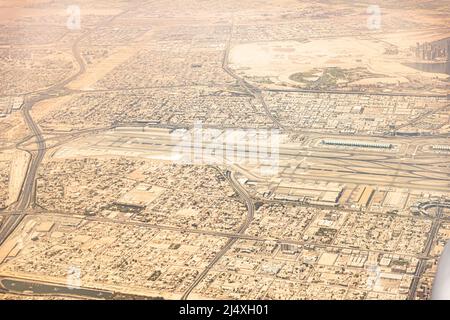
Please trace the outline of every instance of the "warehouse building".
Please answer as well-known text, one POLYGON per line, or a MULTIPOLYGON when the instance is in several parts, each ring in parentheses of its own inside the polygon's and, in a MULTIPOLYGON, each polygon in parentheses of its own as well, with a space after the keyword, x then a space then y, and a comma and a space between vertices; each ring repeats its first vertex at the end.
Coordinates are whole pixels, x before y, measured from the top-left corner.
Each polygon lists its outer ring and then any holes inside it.
POLYGON ((432 148, 433 150, 446 151, 450 151, 450 146, 448 145, 433 145, 432 148))
POLYGON ((365 141, 351 140, 343 140, 328 139, 324 139, 321 144, 340 146, 358 147, 373 148, 377 148, 390 149, 393 147, 392 144, 388 143, 381 143, 365 141))

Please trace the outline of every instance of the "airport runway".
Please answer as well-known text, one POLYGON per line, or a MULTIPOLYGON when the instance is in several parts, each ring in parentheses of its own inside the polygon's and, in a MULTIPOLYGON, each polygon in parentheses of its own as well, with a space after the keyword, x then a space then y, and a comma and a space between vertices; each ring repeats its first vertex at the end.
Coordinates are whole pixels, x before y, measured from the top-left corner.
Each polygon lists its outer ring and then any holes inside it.
POLYGON ((333 148, 315 145, 311 146, 281 143, 272 149, 264 143, 265 152, 260 153, 250 150, 249 141, 234 141, 231 147, 218 140, 212 142, 207 140, 201 144, 181 142, 180 137, 167 131, 125 131, 117 130, 91 136, 84 140, 78 140, 72 150, 78 149, 79 155, 92 153, 131 156, 164 160, 183 161, 202 164, 214 164, 219 165, 229 163, 256 169, 260 165, 273 165, 277 176, 286 180, 314 180, 329 181, 341 183, 368 184, 444 192, 450 192, 450 165, 447 154, 429 153, 408 154, 407 152, 378 150, 333 148))

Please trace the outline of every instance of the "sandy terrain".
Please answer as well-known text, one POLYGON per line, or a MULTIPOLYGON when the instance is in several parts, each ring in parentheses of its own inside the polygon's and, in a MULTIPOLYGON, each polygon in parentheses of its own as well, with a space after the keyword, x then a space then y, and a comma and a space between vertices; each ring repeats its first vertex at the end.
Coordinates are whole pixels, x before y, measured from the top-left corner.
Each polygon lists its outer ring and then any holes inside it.
POLYGON ((14 152, 12 157, 10 177, 9 186, 9 196, 8 205, 14 203, 18 198, 28 167, 30 159, 30 155, 26 152, 17 150, 19 151, 14 152))
POLYGON ((408 82, 407 77, 424 77, 433 78, 438 77, 444 79, 449 76, 442 74, 421 72, 412 68, 402 65, 403 61, 396 56, 386 55, 385 51, 389 45, 380 41, 345 37, 341 38, 313 40, 308 42, 288 41, 261 42, 241 44, 233 47, 229 56, 230 67, 246 77, 269 77, 274 81, 296 84, 288 78, 295 73, 307 73, 316 70, 323 70, 327 68, 337 68, 347 70, 357 68, 363 68, 374 74, 380 74, 386 77, 370 77, 360 80, 358 84, 373 84, 377 82, 390 83, 408 82))

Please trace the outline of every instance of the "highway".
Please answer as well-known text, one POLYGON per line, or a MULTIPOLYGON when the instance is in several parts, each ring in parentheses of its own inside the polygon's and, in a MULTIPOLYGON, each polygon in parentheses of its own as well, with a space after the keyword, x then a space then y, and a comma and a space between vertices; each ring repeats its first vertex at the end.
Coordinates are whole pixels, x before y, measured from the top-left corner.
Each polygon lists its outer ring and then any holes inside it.
MULTIPOLYGON (((88 221, 102 223, 117 224, 131 226, 137 226, 142 228, 162 230, 166 230, 183 233, 199 234, 217 237, 232 238, 264 242, 273 241, 280 243, 288 243, 301 246, 310 245, 317 247, 324 248, 330 247, 338 249, 345 249, 349 247, 334 244, 311 241, 296 240, 290 239, 277 239, 266 237, 256 236, 244 233, 216 231, 213 230, 189 228, 178 226, 162 225, 130 220, 120 220, 99 216, 85 217, 81 217, 88 221)), ((74 217, 73 213, 58 213, 54 212, 50 214, 46 211, 44 212, 34 211, 29 213, 29 215, 44 215, 47 217, 74 217)), ((377 249, 365 249, 365 251, 383 254, 392 254, 393 251, 377 249)), ((420 255, 404 253, 404 256, 419 258, 427 258, 425 254, 420 255)), ((414 219, 419 220, 433 220, 428 216, 414 216, 414 219)), ((347 209, 343 208, 339 211, 356 213, 360 211, 354 209, 347 209)), ((381 217, 386 215, 382 213, 367 212, 365 213, 381 217)), ((286 203, 283 201, 265 201, 262 203, 286 203)), ((450 217, 443 217, 442 220, 447 222, 450 221, 450 217)))
POLYGON ((79 41, 83 36, 76 40, 72 48, 74 56, 79 64, 79 71, 67 79, 42 91, 25 98, 24 104, 22 108, 22 115, 35 140, 37 147, 36 151, 32 151, 32 157, 21 190, 18 200, 13 206, 16 211, 22 214, 16 215, 12 215, 2 224, 0 232, 0 246, 20 223, 26 214, 26 209, 30 207, 34 202, 35 180, 39 166, 44 157, 46 150, 46 143, 39 126, 32 118, 30 111, 35 104, 41 101, 51 98, 55 95, 64 95, 64 86, 77 77, 85 71, 85 66, 78 49, 78 45, 79 41))
MULTIPOLYGON (((253 201, 245 189, 243 188, 230 171, 226 171, 225 176, 227 180, 232 187, 239 196, 245 203, 248 211, 245 219, 236 232, 237 235, 242 235, 248 227, 252 221, 254 217, 255 210, 255 206, 253 201)), ((238 237, 234 237, 229 239, 225 245, 214 257, 205 269, 198 275, 194 281, 184 293, 181 299, 186 300, 191 293, 200 282, 204 279, 207 274, 227 251, 228 251, 239 238, 238 237)))
POLYGON ((0 231, 0 246, 5 240, 11 234, 20 223, 26 214, 26 210, 33 202, 35 180, 38 168, 45 154, 46 146, 45 141, 43 138, 42 133, 38 125, 33 120, 30 114, 30 110, 37 101, 44 100, 46 96, 38 96, 37 98, 27 101, 24 105, 22 111, 23 117, 36 140, 36 143, 38 147, 36 152, 32 153, 32 157, 22 187, 18 200, 14 206, 14 210, 21 214, 17 215, 10 215, 3 224, 0 231))
POLYGON ((235 74, 228 66, 228 60, 229 54, 232 35, 233 31, 234 23, 232 23, 231 26, 230 35, 228 40, 226 46, 222 63, 222 69, 239 83, 240 86, 249 94, 256 99, 259 100, 264 109, 265 113, 278 128, 283 129, 283 126, 278 120, 271 112, 268 107, 259 89, 250 84, 242 78, 235 74))
MULTIPOLYGON (((103 151, 109 154, 143 156, 151 155, 155 157, 182 156, 191 156, 190 160, 194 161, 192 154, 203 155, 202 159, 197 159, 205 164, 223 164, 228 160, 234 163, 254 167, 261 163, 270 162, 276 165, 280 177, 288 181, 292 179, 302 180, 307 179, 339 182, 340 183, 359 183, 364 184, 371 183, 380 185, 407 188, 413 187, 417 189, 450 192, 449 176, 449 166, 446 154, 427 154, 423 153, 412 155, 396 151, 364 150, 331 148, 288 143, 279 143, 272 151, 276 154, 266 155, 250 150, 248 141, 232 141, 232 148, 220 139, 204 141, 200 144, 194 143, 183 143, 179 136, 168 133, 123 131, 113 131, 90 137, 83 142, 87 145, 87 154, 91 149, 99 152, 103 151)), ((264 147, 271 141, 262 143, 264 147)))
POLYGON ((365 95, 382 96, 403 97, 401 96, 410 97, 423 97, 442 98, 446 98, 449 96, 443 93, 441 94, 437 93, 433 94, 408 92, 393 92, 361 91, 339 90, 307 89, 293 88, 272 88, 268 89, 264 89, 264 91, 271 92, 288 92, 311 93, 320 93, 331 94, 354 95, 365 95))
MULTIPOLYGON (((436 214, 433 221, 431 228, 426 241, 425 248, 423 253, 424 257, 419 260, 410 289, 408 296, 408 300, 415 300, 417 288, 421 277, 425 270, 427 262, 430 258, 430 253, 433 247, 433 245, 440 227, 443 216, 443 207, 436 203, 435 209, 436 207, 436 214)), ((432 207, 428 207, 427 210, 434 208, 432 207)))
POLYGON ((46 149, 46 143, 39 126, 31 116, 30 111, 35 104, 41 101, 49 99, 58 96, 62 96, 72 93, 65 86, 86 72, 86 65, 81 55, 79 48, 80 42, 98 27, 103 26, 111 22, 118 17, 133 9, 133 7, 107 19, 101 22, 95 27, 87 30, 74 40, 71 48, 73 57, 78 65, 78 69, 76 73, 65 79, 46 88, 30 93, 24 100, 24 104, 22 108, 22 115, 27 125, 31 132, 31 136, 35 138, 35 142, 37 146, 37 150, 32 153, 32 158, 17 201, 12 207, 18 214, 9 215, 0 227, 0 246, 20 223, 26 214, 26 210, 34 203, 35 181, 38 169, 41 162, 45 155, 46 149))
MULTIPOLYGON (((446 191, 450 190, 448 168, 444 156, 429 156, 421 154, 414 158, 404 158, 396 154, 372 153, 356 150, 340 150, 313 148, 300 149, 290 146, 281 146, 278 155, 282 161, 290 160, 307 159, 310 163, 304 172, 281 173, 279 177, 300 181, 304 179, 397 186, 411 188, 446 191)), ((88 30, 75 39, 71 47, 73 57, 78 65, 78 70, 67 78, 46 88, 27 94, 21 111, 23 118, 31 132, 27 139, 34 139, 35 149, 30 149, 32 156, 17 202, 9 208, 11 213, 6 216, 0 230, 0 245, 5 241, 23 220, 26 215, 31 213, 35 200, 35 186, 38 169, 45 156, 48 147, 42 131, 31 115, 31 110, 38 102, 53 98, 83 91, 79 90, 70 90, 65 87, 86 72, 86 66, 79 49, 79 45, 96 27, 88 30)), ((205 268, 198 275, 182 295, 182 300, 186 300, 220 260, 239 239, 264 241, 268 240, 244 234, 255 217, 255 202, 231 171, 226 171, 223 175, 245 205, 247 210, 242 222, 234 233, 228 233, 188 229, 166 226, 145 225, 152 227, 178 231, 209 234, 226 238, 225 244, 214 256, 205 268)), ((261 90, 236 74, 228 66, 228 62, 233 24, 223 57, 222 69, 235 80, 243 90, 260 103, 266 114, 277 128, 284 130, 283 126, 266 104, 262 92, 267 91, 302 92, 345 94, 404 96, 414 96, 413 94, 393 93, 375 93, 290 89, 282 90, 261 90)), ((438 207, 423 253, 420 257, 410 292, 410 299, 414 298, 420 278, 424 270, 442 219, 442 208, 438 207)), ((67 293, 67 287, 45 284, 35 284, 30 281, 11 279, 0 279, 0 285, 10 288, 14 286, 27 289, 42 290, 50 294, 67 293)), ((129 150, 133 147, 144 152, 166 150, 178 146, 169 140, 160 139, 149 143, 141 143, 141 149, 138 143, 125 145, 129 150)), ((81 289, 80 295, 110 297, 110 292, 89 291, 89 289, 81 289)), ((437 110, 433 110, 423 114, 407 123, 403 126, 414 124, 437 110)), ((68 138, 74 138, 76 134, 93 133, 102 129, 96 128, 69 134, 68 138)), ((133 7, 103 22, 98 26, 112 22, 117 17, 133 9, 133 7)), ((90 221, 102 221, 95 217, 85 217, 90 221)), ((415 96, 444 97, 444 95, 417 95, 415 96)), ((304 242, 286 241, 292 243, 303 244, 304 242)), ((191 148, 198 148, 195 143, 191 148)), ((341 248, 331 245, 323 246, 341 248)), ((112 149, 105 144, 104 148, 112 149)), ((111 90, 95 90, 97 92, 111 90)), ((253 156, 248 154, 247 159, 253 156)), ((208 145, 201 149, 212 146, 208 145)))

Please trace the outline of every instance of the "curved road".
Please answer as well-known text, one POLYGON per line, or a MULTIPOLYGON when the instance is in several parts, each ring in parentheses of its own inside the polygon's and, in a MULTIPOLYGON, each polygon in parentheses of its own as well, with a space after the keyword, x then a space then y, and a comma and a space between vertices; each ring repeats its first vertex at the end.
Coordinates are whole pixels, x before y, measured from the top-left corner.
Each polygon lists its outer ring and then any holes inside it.
POLYGON ((115 19, 120 16, 139 6, 137 5, 105 20, 100 23, 95 27, 87 30, 74 40, 72 47, 72 54, 78 65, 78 71, 69 77, 59 82, 44 89, 33 92, 29 96, 25 101, 22 111, 23 116, 36 141, 38 147, 36 152, 33 153, 28 169, 27 174, 24 180, 19 198, 13 207, 13 212, 3 223, 0 227, 0 246, 20 223, 26 214, 26 211, 33 203, 35 180, 38 168, 46 152, 46 146, 45 141, 42 135, 42 131, 30 115, 31 108, 38 102, 57 96, 62 96, 71 93, 65 86, 78 77, 86 72, 86 65, 79 50, 79 43, 93 31, 95 31, 98 27, 107 25, 115 19))
MULTIPOLYGON (((244 189, 229 170, 225 174, 226 178, 230 184, 240 197, 245 203, 247 207, 248 213, 246 218, 243 224, 239 228, 236 232, 239 235, 243 234, 253 220, 255 210, 255 206, 253 201, 245 189, 244 189)), ((195 287, 204 279, 207 274, 212 268, 219 260, 231 247, 239 238, 235 237, 228 240, 224 247, 219 251, 208 265, 197 277, 194 281, 185 292, 181 298, 181 300, 186 300, 195 287)))
POLYGON ((46 146, 45 139, 43 138, 41 129, 33 119, 30 113, 31 108, 38 102, 51 98, 55 94, 64 95, 64 86, 74 79, 84 73, 86 68, 78 48, 79 43, 88 33, 84 33, 74 43, 72 47, 73 54, 79 66, 79 71, 61 82, 50 87, 27 99, 26 100, 22 109, 22 114, 24 119, 32 133, 37 145, 37 151, 32 153, 32 158, 30 162, 26 176, 23 183, 19 198, 14 207, 14 209, 18 215, 10 215, 3 224, 0 231, 0 246, 20 223, 26 214, 26 210, 33 202, 35 180, 38 168, 46 152, 46 146))

